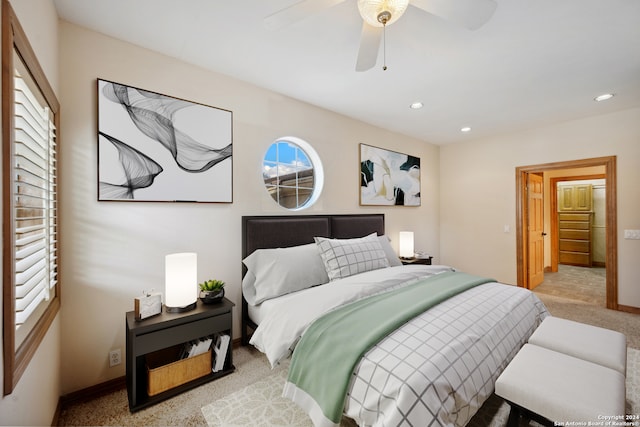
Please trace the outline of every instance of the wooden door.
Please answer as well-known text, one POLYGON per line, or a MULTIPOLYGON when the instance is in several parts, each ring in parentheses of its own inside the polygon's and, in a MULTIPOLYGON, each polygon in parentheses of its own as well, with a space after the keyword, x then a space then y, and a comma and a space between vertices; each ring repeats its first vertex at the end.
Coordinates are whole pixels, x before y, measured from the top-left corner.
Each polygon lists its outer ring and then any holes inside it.
POLYGON ((542 176, 530 173, 528 176, 527 190, 528 194, 528 234, 529 248, 528 252, 529 256, 528 264, 529 280, 529 289, 533 289, 544 280, 544 214, 543 190, 544 186, 542 176))

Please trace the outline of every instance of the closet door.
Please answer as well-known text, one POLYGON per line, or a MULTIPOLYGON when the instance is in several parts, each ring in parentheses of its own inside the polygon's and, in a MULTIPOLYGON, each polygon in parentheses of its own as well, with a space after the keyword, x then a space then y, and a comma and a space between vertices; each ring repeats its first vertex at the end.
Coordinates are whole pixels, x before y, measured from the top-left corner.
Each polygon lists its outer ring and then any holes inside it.
POLYGON ((579 185, 562 185, 558 186, 558 210, 563 212, 568 211, 578 211, 587 212, 592 211, 592 184, 581 184, 579 185))

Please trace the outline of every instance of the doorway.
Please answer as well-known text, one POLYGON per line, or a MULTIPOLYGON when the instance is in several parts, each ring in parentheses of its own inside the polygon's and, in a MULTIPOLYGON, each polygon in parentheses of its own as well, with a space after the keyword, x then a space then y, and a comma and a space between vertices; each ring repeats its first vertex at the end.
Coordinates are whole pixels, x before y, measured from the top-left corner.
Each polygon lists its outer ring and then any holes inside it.
MULTIPOLYGON (((531 175, 554 170, 580 168, 596 166, 604 166, 606 201, 606 242, 605 246, 606 282, 606 308, 618 310, 617 285, 617 208, 616 185, 616 156, 595 158, 543 164, 519 167, 516 168, 516 232, 517 254, 517 285, 531 290, 532 274, 536 267, 530 265, 531 253, 530 255, 529 220, 530 203, 527 190, 531 175)), ((551 250, 552 259, 551 264, 552 270, 554 265, 557 272, 557 251, 551 250)))
POLYGON ((579 239, 566 242, 555 237, 551 242, 550 272, 558 272, 558 263, 592 267, 606 267, 606 203, 602 203, 606 196, 606 175, 602 174, 588 175, 558 176, 549 178, 550 188, 550 195, 564 196, 561 202, 555 197, 550 197, 550 225, 551 235, 562 239, 563 229, 566 233, 587 232, 586 237, 570 235, 565 238, 570 239, 579 239), (576 192, 582 188, 585 192, 585 207, 568 206, 567 196, 577 196, 576 192), (563 218, 570 223, 562 225, 561 216, 569 215, 573 218, 563 218), (575 259, 563 251, 571 251, 575 259), (586 218, 574 218, 580 215, 586 215, 586 218), (583 243, 585 247, 575 247, 583 243), (573 247, 561 247, 568 244, 573 247), (574 231, 580 229, 586 231, 574 231))

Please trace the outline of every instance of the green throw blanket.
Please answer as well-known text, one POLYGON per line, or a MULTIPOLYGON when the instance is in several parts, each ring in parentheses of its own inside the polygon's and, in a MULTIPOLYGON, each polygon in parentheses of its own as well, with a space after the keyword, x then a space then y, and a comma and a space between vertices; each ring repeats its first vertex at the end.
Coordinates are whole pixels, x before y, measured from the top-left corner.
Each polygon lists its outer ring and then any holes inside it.
POLYGON ((397 290, 368 297, 332 311, 315 321, 307 330, 297 345, 293 354, 284 395, 291 398, 296 394, 296 388, 301 390, 314 400, 326 419, 339 424, 343 413, 345 398, 353 370, 363 355, 383 338, 413 318, 439 303, 459 293, 481 284, 494 281, 489 279, 458 272, 446 272, 429 277, 397 290))

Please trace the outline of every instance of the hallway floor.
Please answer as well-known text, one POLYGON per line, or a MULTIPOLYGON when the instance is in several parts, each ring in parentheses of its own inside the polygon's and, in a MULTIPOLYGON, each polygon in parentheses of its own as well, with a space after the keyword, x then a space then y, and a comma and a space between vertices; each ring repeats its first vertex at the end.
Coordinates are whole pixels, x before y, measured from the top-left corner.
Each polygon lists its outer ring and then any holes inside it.
POLYGON ((560 264, 557 272, 552 273, 544 272, 544 282, 533 290, 537 292, 581 301, 599 306, 606 306, 606 283, 605 268, 593 267, 580 267, 560 264))

